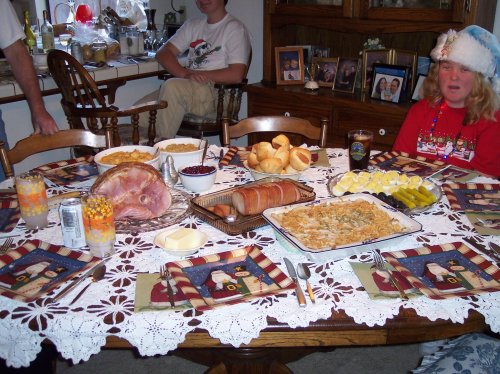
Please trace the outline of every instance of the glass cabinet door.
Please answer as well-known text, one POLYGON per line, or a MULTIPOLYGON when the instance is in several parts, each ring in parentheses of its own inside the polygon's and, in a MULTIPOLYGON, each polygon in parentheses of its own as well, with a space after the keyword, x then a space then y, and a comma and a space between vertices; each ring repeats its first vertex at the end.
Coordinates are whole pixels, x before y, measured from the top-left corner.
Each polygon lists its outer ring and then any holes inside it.
POLYGON ((465 21, 466 7, 467 0, 362 0, 360 12, 360 17, 365 19, 382 20, 406 20, 411 21, 420 20, 426 22, 461 22, 465 21))
POLYGON ((294 4, 300 4, 305 5, 303 4, 310 5, 334 5, 341 6, 343 2, 343 0, 283 0, 277 0, 277 3, 294 4))

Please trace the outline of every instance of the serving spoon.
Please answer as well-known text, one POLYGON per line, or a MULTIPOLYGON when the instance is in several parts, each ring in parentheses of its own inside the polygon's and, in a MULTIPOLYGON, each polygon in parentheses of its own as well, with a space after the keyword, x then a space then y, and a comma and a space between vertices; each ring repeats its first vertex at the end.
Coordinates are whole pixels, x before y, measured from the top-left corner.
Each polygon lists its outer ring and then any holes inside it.
POLYGON ((104 278, 106 271, 106 267, 103 263, 101 266, 96 267, 92 274, 92 279, 91 283, 87 284, 70 303, 69 305, 71 305, 78 300, 83 293, 87 290, 90 285, 104 278))

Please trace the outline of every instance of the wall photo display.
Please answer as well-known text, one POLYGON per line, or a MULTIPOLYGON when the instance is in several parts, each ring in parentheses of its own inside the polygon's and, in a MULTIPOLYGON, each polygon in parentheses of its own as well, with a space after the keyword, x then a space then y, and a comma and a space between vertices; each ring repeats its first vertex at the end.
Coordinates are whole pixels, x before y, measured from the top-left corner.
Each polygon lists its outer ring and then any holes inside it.
POLYGON ((302 47, 275 47, 276 80, 277 84, 281 85, 304 84, 304 72, 305 72, 302 47))

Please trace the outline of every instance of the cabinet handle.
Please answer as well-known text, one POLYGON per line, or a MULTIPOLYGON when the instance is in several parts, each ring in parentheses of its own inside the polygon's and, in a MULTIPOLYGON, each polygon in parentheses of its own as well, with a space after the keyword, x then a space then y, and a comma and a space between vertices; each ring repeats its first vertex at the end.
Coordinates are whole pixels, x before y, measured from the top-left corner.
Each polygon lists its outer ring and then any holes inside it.
POLYGON ((465 5, 465 9, 467 13, 470 13, 471 11, 471 1, 469 0, 467 0, 465 5))
POLYGON ((291 116, 290 112, 286 111, 288 112, 284 112, 283 115, 287 117, 291 117, 291 116))
POLYGON ((382 128, 381 130, 380 128, 378 132, 380 136, 384 136, 386 134, 386 130, 382 128))

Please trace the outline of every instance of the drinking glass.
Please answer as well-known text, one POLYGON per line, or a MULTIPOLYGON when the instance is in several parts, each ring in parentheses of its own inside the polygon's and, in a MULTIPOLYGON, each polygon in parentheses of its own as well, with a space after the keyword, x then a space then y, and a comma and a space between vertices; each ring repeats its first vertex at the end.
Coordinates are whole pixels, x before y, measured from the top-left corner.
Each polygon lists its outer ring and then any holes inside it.
POLYGON ((110 199, 103 195, 93 194, 89 194, 82 197, 82 215, 85 232, 86 242, 93 256, 101 257, 107 257, 114 254, 114 244, 116 236, 112 203, 110 199))
POLYGON ((80 23, 85 24, 90 21, 90 23, 93 19, 93 14, 90 5, 84 4, 79 4, 77 8, 75 16, 75 20, 80 23))
POLYGON ((373 138, 373 132, 365 130, 353 130, 348 132, 348 140, 349 162, 349 166, 350 170, 360 169, 359 170, 367 169, 369 157, 370 157, 371 145, 373 138))
POLYGON ((25 222, 28 229, 40 229, 46 227, 48 224, 47 215, 48 217, 48 202, 44 180, 42 175, 36 172, 27 172, 20 175, 16 176, 15 181, 17 194, 20 208, 21 216, 25 222))
POLYGON ((72 39, 72 35, 70 34, 60 34, 59 37, 59 43, 66 48, 66 52, 68 52, 68 46, 70 43, 72 39))

